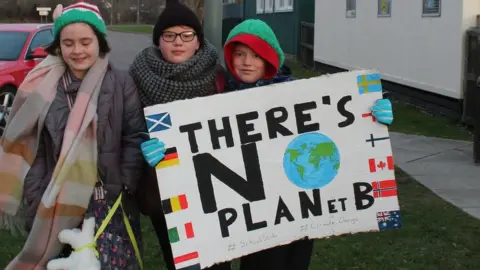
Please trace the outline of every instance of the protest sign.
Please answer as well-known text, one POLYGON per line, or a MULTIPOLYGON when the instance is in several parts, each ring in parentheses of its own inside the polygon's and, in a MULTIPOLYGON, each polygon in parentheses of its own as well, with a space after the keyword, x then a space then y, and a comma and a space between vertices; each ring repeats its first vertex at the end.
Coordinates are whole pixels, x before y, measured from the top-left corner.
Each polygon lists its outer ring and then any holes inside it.
POLYGON ((375 101, 382 98, 380 76, 377 72, 362 70, 335 74, 200 98, 179 101, 145 108, 146 120, 151 137, 157 137, 167 145, 166 157, 156 167, 162 203, 167 223, 169 236, 177 269, 203 269, 216 263, 226 261, 303 238, 321 238, 350 233, 379 231, 401 227, 393 161, 388 128, 376 121, 369 110, 375 101))

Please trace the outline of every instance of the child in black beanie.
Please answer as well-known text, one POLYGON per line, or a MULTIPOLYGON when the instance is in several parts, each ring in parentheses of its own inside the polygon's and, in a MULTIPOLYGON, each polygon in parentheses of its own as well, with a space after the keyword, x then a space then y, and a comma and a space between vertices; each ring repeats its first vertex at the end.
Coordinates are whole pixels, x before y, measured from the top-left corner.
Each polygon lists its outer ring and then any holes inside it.
MULTIPOLYGON (((145 49, 138 54, 130 68, 129 72, 138 88, 143 107, 171 102, 179 100, 212 95, 223 90, 222 80, 224 71, 220 64, 215 47, 205 39, 201 23, 193 11, 176 0, 168 0, 165 10, 159 16, 153 30, 152 38, 153 46, 145 49)), ((161 206, 161 202, 156 174, 154 168, 163 157, 165 152, 163 143, 155 138, 142 143, 142 151, 148 164, 151 168, 146 168, 137 192, 138 203, 142 214, 149 216, 154 227, 160 244, 166 265, 168 270, 176 270, 164 214, 161 206)), ((214 270, 230 270, 230 264, 226 263, 213 266, 208 268, 214 270)))

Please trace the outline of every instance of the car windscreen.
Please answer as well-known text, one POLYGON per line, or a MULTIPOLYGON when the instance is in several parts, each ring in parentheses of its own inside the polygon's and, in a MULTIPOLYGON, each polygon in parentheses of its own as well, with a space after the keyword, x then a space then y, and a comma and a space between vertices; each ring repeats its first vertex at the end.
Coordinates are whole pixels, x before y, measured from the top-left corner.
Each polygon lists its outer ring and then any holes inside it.
POLYGON ((20 56, 21 52, 28 37, 29 33, 27 32, 0 31, 0 61, 12 61, 17 60, 20 56))

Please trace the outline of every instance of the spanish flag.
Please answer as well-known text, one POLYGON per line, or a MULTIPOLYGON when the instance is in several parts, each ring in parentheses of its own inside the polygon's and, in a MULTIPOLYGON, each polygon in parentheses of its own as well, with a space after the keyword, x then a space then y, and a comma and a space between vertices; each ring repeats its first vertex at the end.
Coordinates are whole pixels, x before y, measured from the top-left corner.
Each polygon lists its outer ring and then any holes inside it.
POLYGON ((166 149, 164 160, 163 158, 162 161, 160 161, 156 167, 156 169, 160 169, 176 165, 180 164, 179 163, 178 155, 176 147, 174 147, 166 149))

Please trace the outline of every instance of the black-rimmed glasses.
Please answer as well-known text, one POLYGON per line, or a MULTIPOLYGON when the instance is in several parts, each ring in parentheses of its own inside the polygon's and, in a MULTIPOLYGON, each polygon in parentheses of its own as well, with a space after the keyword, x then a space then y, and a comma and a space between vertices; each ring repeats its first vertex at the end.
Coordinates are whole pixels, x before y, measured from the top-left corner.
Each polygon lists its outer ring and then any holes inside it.
POLYGON ((189 42, 193 40, 195 38, 196 34, 195 32, 191 31, 186 31, 179 33, 172 32, 168 31, 166 31, 162 33, 162 39, 167 42, 172 42, 176 40, 177 36, 180 36, 181 40, 185 42, 189 42))

